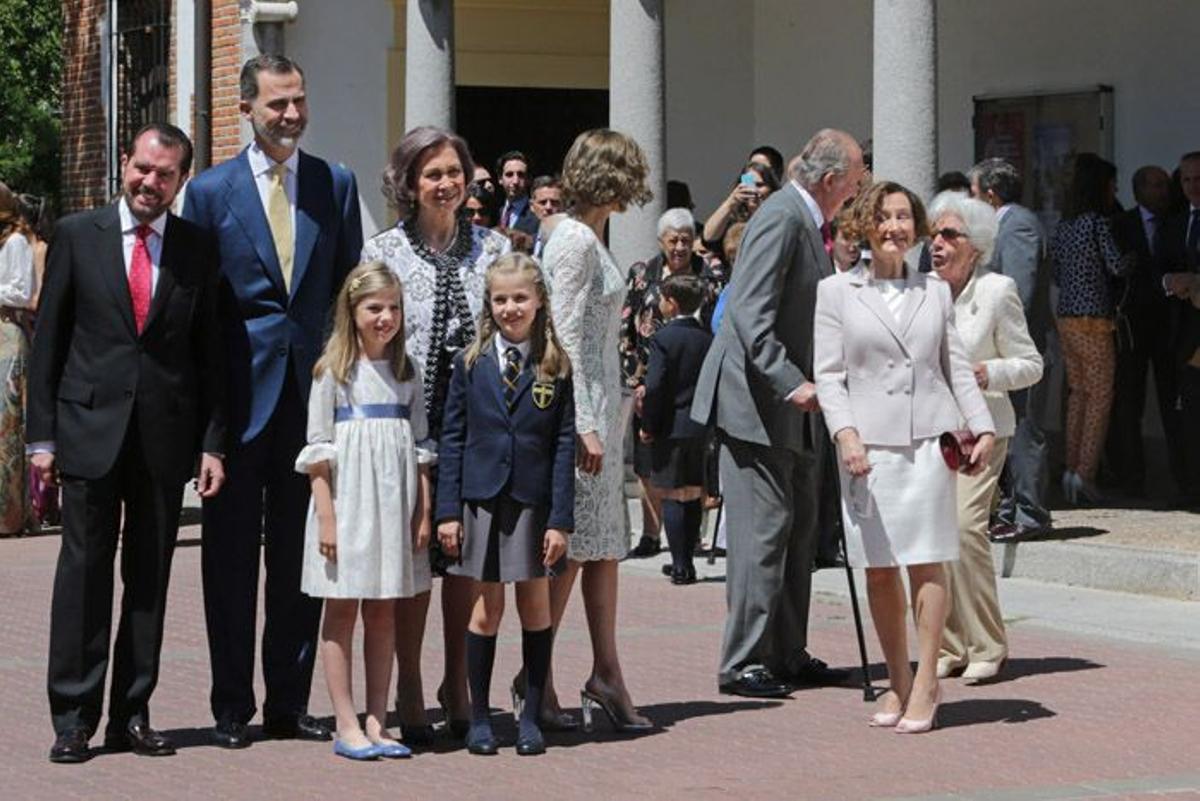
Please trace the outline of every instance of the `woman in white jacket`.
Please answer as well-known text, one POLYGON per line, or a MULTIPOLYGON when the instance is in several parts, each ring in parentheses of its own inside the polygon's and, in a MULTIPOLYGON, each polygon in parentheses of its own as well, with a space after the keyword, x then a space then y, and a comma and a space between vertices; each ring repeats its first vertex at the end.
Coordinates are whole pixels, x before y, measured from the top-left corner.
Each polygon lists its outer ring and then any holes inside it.
POLYGON ((987 466, 976 475, 958 474, 958 523, 960 531, 960 561, 949 563, 947 573, 950 607, 937 665, 939 678, 960 673, 967 679, 980 680, 996 677, 1007 656, 1007 642, 999 604, 987 528, 1015 419, 1007 393, 1034 385, 1042 376, 1043 362, 1027 330, 1025 314, 1013 279, 986 270, 998 228, 993 209, 984 202, 946 191, 935 198, 931 206, 933 271, 949 284, 954 302, 956 326, 995 425, 996 443, 987 466))

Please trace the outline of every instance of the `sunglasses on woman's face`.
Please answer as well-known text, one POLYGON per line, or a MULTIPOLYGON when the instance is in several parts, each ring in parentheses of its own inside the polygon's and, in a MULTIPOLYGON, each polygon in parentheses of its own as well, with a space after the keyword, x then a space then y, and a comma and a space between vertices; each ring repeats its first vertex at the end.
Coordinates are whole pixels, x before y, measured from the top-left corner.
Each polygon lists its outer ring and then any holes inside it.
POLYGON ((931 235, 931 241, 941 236, 945 241, 952 242, 960 238, 967 237, 966 233, 953 228, 944 228, 934 231, 931 235))

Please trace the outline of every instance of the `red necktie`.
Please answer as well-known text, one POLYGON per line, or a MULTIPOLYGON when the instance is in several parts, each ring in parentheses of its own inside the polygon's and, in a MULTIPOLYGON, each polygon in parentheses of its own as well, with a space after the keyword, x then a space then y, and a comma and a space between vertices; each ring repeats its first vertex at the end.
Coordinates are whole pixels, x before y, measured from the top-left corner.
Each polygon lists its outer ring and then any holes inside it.
POLYGON ((825 222, 820 229, 824 248, 827 254, 832 258, 834 240, 832 234, 830 222, 825 222))
POLYGON ((142 224, 137 227, 129 275, 129 286, 137 334, 142 333, 148 314, 151 300, 152 266, 146 240, 152 229, 148 225, 142 224))

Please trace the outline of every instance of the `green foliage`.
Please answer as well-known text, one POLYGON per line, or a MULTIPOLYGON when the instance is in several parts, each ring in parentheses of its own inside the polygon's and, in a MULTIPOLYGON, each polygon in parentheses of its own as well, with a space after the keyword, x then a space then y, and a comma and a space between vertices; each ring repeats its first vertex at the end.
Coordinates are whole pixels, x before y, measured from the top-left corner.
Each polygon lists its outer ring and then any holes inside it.
POLYGON ((63 65, 62 34, 63 25, 61 0, 0 0, 0 178, 16 190, 51 197, 57 203, 60 175, 61 80, 63 65))

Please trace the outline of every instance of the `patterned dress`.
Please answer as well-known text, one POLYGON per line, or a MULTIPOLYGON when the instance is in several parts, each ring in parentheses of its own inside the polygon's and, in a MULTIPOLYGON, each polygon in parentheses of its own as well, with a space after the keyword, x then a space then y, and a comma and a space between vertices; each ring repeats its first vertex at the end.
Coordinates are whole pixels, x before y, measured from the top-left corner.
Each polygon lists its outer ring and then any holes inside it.
POLYGON ((423 374, 425 402, 431 437, 436 440, 440 433, 453 356, 472 341, 483 306, 486 270, 496 258, 511 251, 510 241, 503 235, 460 220, 456 239, 445 252, 435 253, 421 242, 412 222, 402 223, 367 240, 362 253, 362 261, 382 261, 398 276, 403 286, 406 342, 407 352, 423 374))
POLYGON ((28 358, 29 344, 23 325, 25 313, 34 292, 33 251, 23 234, 13 233, 0 246, 0 378, 4 379, 0 391, 0 534, 12 534, 24 531, 29 520, 28 494, 26 490, 25 447, 23 418, 26 362, 28 358))
POLYGON ((595 432, 603 442, 604 456, 600 473, 592 476, 576 471, 575 530, 569 538, 568 557, 576 561, 593 561, 623 558, 629 547, 623 488, 624 477, 622 407, 622 381, 618 343, 625 289, 623 276, 610 253, 589 227, 571 218, 559 222, 545 247, 542 263, 550 286, 551 312, 560 341, 572 363, 576 411, 576 426, 578 433, 595 432))

